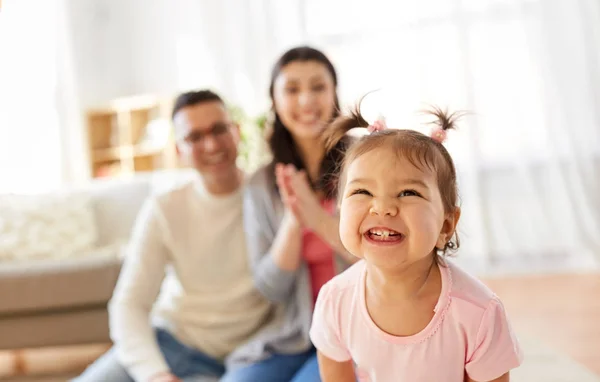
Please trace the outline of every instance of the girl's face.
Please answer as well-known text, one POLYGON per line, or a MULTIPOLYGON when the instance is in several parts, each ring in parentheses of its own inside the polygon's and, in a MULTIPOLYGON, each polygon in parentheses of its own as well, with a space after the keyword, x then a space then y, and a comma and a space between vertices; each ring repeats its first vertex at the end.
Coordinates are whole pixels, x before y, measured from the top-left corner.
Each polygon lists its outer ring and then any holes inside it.
POLYGON ((314 139, 320 136, 323 129, 333 116, 335 106, 336 92, 332 76, 325 65, 317 61, 295 61, 284 66, 275 80, 273 90, 273 98, 275 109, 283 123, 295 139, 314 139))
POLYGON ((431 254, 435 247, 443 248, 454 232, 458 218, 459 211, 449 214, 445 214, 437 183, 435 173, 419 169, 403 158, 399 158, 394 151, 384 147, 376 149, 364 154, 348 164, 341 197, 340 218, 340 238, 346 249, 354 255, 381 269, 396 271, 403 269, 431 254))

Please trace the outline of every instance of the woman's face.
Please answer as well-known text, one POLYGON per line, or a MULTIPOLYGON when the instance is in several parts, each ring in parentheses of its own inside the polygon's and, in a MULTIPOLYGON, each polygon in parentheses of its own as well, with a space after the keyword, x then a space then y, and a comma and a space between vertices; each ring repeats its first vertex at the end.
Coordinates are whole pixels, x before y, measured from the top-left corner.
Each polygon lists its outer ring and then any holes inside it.
POLYGON ((314 139, 320 136, 323 129, 331 119, 335 110, 336 91, 332 75, 324 64, 317 61, 294 61, 284 66, 276 78, 273 87, 273 98, 275 109, 284 125, 290 132, 295 139, 314 139))

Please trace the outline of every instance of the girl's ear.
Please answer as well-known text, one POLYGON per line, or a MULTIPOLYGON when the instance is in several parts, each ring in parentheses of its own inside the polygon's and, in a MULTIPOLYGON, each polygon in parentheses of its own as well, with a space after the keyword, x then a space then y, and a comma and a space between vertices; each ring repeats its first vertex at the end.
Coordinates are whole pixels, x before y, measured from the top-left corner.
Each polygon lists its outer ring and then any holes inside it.
POLYGON ((436 248, 444 248, 455 232, 457 224, 460 218, 461 213, 461 209, 457 206, 454 210, 446 214, 441 231, 436 244, 436 248))

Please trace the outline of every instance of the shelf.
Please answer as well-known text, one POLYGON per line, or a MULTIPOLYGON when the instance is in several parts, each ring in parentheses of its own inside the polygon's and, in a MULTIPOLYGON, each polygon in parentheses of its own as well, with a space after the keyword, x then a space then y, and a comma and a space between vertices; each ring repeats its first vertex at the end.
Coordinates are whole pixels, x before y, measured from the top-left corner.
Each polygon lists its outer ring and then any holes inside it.
POLYGON ((94 150, 92 154, 94 162, 101 162, 118 160, 124 157, 137 157, 163 154, 166 147, 165 145, 161 146, 157 146, 145 144, 141 144, 139 145, 125 146, 101 149, 94 150))
POLYGON ((165 168, 177 167, 177 158, 175 145, 172 135, 170 117, 170 110, 172 106, 172 101, 153 95, 142 95, 138 96, 120 98, 86 111, 86 118, 90 173, 92 177, 105 176, 111 177, 120 174, 130 174, 142 171, 152 171, 165 168))

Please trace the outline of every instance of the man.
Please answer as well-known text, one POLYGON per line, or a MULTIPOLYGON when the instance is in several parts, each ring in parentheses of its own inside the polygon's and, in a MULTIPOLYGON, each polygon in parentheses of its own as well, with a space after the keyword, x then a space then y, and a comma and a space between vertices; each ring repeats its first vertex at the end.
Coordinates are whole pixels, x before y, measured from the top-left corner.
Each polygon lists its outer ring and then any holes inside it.
POLYGON ((114 347, 81 375, 76 381, 146 382, 217 381, 225 372, 224 359, 249 340, 267 321, 271 313, 271 306, 255 289, 247 259, 242 214, 242 197, 243 173, 236 167, 237 147, 240 135, 239 126, 232 122, 222 99, 210 90, 180 94, 175 103, 173 114, 178 152, 197 172, 198 176, 188 183, 147 200, 136 221, 128 253, 109 307, 110 329, 114 347))

